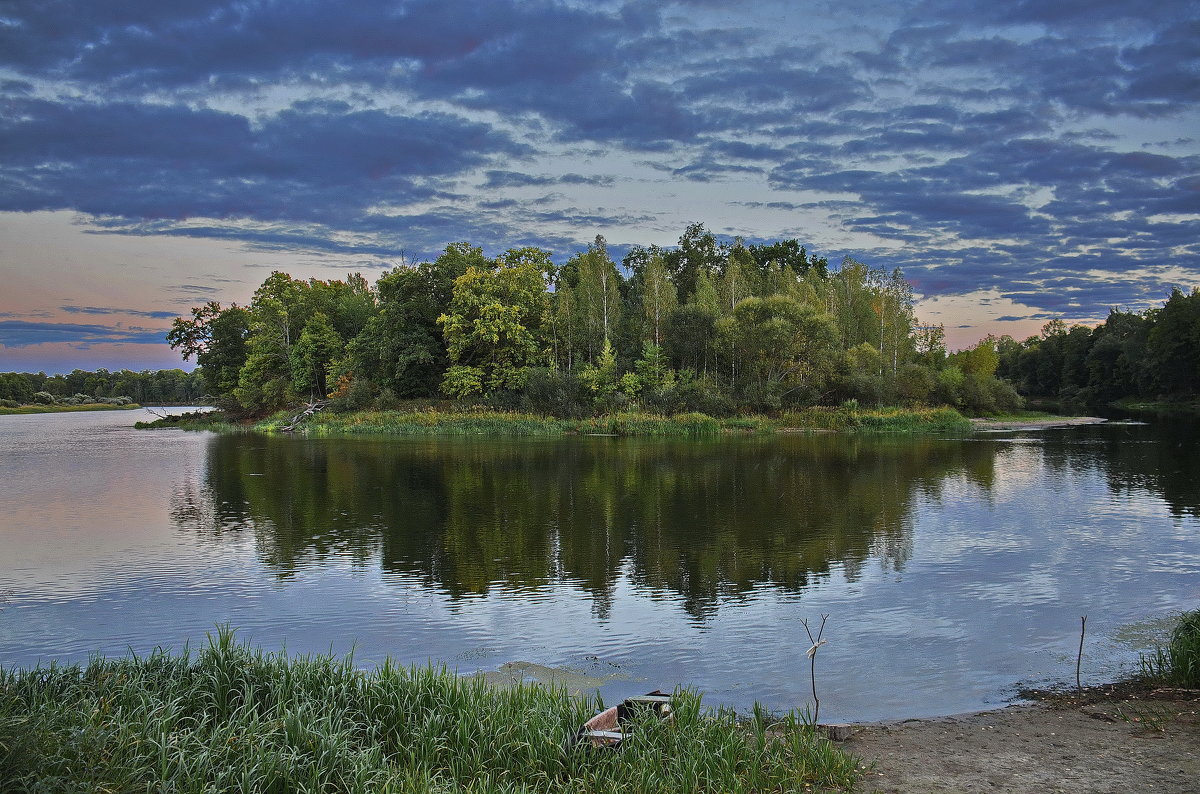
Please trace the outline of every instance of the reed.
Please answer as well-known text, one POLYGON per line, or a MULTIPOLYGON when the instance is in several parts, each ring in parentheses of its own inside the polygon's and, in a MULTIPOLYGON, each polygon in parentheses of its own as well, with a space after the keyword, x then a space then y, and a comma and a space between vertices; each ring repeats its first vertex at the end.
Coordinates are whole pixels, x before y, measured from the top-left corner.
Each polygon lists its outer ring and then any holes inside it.
POLYGON ((0 670, 0 791, 41 791, 446 792, 545 792, 812 791, 814 787, 848 788, 857 780, 857 760, 816 733, 814 726, 793 713, 767 724, 764 710, 756 708, 754 721, 740 721, 732 711, 705 712, 695 692, 678 691, 674 719, 641 721, 618 752, 569 746, 574 730, 602 705, 596 697, 573 698, 563 690, 525 684, 501 690, 437 667, 404 667, 388 661, 371 670, 358 670, 351 657, 291 656, 254 650, 221 627, 201 651, 92 660, 86 665, 0 670))
POLYGON ((1200 689, 1200 609, 1183 613, 1166 646, 1156 648, 1152 654, 1142 656, 1141 663, 1143 675, 1154 681, 1181 688, 1200 689))
MULTIPOLYGON (((490 435, 535 436, 559 435, 570 428, 570 423, 563 420, 526 413, 497 411, 480 409, 467 411, 444 411, 431 408, 412 411, 365 411, 345 413, 325 413, 312 417, 301 425, 300 432, 314 436, 361 435, 490 435)), ((256 425, 257 429, 270 432, 278 429, 288 421, 272 418, 256 425)))
POLYGON ((625 436, 649 436, 654 437, 673 436, 695 437, 720 435, 722 428, 721 421, 702 413, 690 413, 671 416, 643 413, 617 413, 579 420, 575 424, 575 429, 582 434, 607 434, 625 436))

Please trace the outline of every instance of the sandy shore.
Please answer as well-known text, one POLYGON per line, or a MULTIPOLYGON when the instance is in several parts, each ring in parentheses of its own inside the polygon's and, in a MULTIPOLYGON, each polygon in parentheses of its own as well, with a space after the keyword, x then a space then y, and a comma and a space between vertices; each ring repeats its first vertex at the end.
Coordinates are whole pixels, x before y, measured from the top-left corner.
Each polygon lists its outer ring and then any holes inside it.
POLYGON ((1050 418, 1009 421, 999 421, 980 418, 974 418, 970 419, 973 429, 979 431, 996 431, 1031 430, 1083 425, 1100 424, 1106 422, 1106 419, 1097 417, 1054 417, 1050 418))
POLYGON ((872 766, 865 774, 860 791, 944 794, 951 792, 1063 792, 1191 794, 1200 790, 1200 690, 1147 690, 1121 685, 1047 697, 1036 703, 953 717, 856 726, 843 746, 872 766))

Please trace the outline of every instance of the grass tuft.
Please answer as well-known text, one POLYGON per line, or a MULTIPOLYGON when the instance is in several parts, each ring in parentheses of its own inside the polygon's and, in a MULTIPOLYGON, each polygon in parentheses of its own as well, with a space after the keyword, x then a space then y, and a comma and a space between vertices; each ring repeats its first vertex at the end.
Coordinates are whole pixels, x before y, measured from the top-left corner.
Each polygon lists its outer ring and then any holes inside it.
POLYGON ((1172 686, 1193 689, 1200 689, 1200 609, 1183 613, 1166 646, 1157 648, 1152 654, 1143 655, 1141 662, 1143 675, 1153 681, 1172 686))
POLYGON ((0 670, 0 791, 13 791, 469 792, 802 792, 817 787, 849 788, 858 778, 856 759, 830 743, 799 715, 791 714, 766 726, 761 708, 748 723, 730 711, 706 712, 694 692, 677 691, 675 719, 643 721, 618 752, 563 747, 578 726, 601 706, 596 697, 572 698, 564 690, 531 685, 495 690, 477 678, 462 678, 442 667, 403 667, 387 661, 373 670, 357 670, 351 657, 297 656, 254 650, 223 626, 199 652, 165 652, 115 659, 94 658, 85 665, 0 670))

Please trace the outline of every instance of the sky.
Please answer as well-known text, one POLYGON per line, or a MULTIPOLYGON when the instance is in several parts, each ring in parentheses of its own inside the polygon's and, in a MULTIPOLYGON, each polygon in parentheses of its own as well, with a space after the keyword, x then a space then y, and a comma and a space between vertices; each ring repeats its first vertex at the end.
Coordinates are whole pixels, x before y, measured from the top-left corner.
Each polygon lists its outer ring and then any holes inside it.
POLYGON ((1051 319, 1095 324, 1113 307, 1139 311, 1162 303, 1172 288, 1200 287, 1200 2, 1176 0, 814 0, 803 2, 602 2, 476 1, 1 0, 0 22, 0 370, 157 369, 184 364, 163 340, 172 319, 209 300, 245 303, 271 270, 324 280, 359 271, 371 281, 392 267, 435 257, 447 244, 465 239, 493 255, 515 246, 540 245, 562 262, 601 233, 618 257, 632 245, 674 245, 688 223, 700 221, 721 238, 758 242, 794 237, 835 265, 848 255, 873 266, 900 267, 915 289, 921 322, 944 325, 952 350, 992 333, 1025 338, 1051 319))

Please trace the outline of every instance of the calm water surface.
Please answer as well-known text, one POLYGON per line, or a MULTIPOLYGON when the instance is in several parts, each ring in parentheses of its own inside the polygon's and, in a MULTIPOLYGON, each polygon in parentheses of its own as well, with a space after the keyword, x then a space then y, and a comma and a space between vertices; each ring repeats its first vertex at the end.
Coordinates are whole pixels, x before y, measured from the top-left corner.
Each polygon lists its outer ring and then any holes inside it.
POLYGON ((755 699, 781 710, 811 703, 804 626, 829 616, 816 668, 823 720, 867 720, 952 713, 1008 703, 1019 685, 1073 682, 1080 615, 1089 615, 1083 676, 1096 683, 1127 672, 1173 613, 1200 605, 1200 439, 1194 424, 1128 425, 931 439, 806 435, 679 442, 605 438, 318 440, 133 430, 143 411, 0 417, 0 665, 9 666, 200 644, 217 623, 230 622, 258 647, 354 654, 359 661, 443 662, 461 672, 491 671, 534 676, 552 669, 576 686, 599 686, 606 698, 682 684, 702 690, 708 703, 747 708, 755 699))

